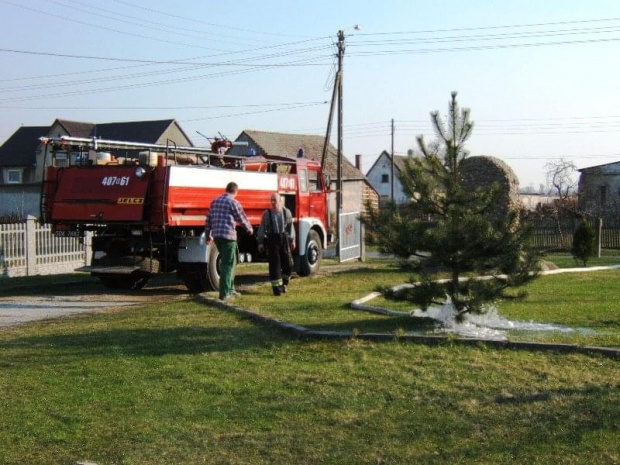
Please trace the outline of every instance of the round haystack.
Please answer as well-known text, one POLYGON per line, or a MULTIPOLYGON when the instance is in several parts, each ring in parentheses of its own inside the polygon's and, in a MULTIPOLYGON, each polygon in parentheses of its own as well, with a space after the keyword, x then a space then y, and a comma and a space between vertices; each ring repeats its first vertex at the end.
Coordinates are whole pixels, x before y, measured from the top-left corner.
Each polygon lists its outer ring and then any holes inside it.
POLYGON ((461 175, 467 190, 472 192, 480 188, 487 189, 497 182, 500 186, 500 194, 496 212, 503 216, 508 211, 517 209, 519 204, 519 181, 513 170, 503 161, 495 157, 489 156, 472 156, 465 159, 461 165, 461 175))

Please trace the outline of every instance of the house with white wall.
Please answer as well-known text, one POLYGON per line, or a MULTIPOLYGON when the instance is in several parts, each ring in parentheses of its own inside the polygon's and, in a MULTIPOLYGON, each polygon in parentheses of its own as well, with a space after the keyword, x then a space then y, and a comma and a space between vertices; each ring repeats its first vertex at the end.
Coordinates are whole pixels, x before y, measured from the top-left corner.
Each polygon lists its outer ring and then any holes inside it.
POLYGON ((392 164, 392 156, 387 151, 383 151, 368 171, 366 175, 370 183, 377 192, 379 196, 379 205, 385 205, 393 198, 397 204, 403 204, 411 201, 404 191, 399 177, 401 172, 405 166, 405 162, 410 155, 394 155, 392 164))

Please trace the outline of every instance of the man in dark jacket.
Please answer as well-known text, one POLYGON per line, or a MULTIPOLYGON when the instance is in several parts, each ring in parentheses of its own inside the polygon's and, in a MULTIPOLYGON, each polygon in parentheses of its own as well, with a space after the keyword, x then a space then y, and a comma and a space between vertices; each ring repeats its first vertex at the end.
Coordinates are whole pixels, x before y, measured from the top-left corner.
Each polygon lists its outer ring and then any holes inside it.
POLYGON ((271 208, 264 211, 257 237, 259 243, 258 248, 260 253, 264 252, 266 242, 269 266, 269 275, 274 295, 278 296, 286 292, 292 271, 292 252, 295 248, 295 231, 291 212, 283 204, 282 198, 277 192, 271 195, 271 208))

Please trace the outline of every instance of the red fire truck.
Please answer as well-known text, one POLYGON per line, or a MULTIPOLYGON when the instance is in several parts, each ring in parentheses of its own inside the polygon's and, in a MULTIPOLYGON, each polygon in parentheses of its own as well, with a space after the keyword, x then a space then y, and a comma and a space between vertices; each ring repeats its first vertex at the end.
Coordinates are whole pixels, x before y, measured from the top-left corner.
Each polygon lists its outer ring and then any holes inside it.
MULTIPOLYGON (((256 231, 264 210, 270 207, 270 194, 279 192, 293 215, 297 235, 296 270, 302 277, 316 273, 320 267, 323 249, 328 241, 328 206, 327 197, 329 182, 323 175, 320 163, 304 158, 291 158, 267 156, 236 157, 225 154, 232 143, 219 139, 208 149, 70 137, 40 138, 46 149, 48 167, 43 181, 41 211, 44 222, 51 224, 55 235, 61 237, 83 237, 85 232, 92 231, 92 260, 90 265, 78 269, 99 277, 104 286, 111 288, 140 289, 158 273, 176 272, 192 293, 217 289, 219 282, 218 248, 208 246, 204 239, 204 224, 212 200, 223 193, 227 184, 232 181, 239 185, 238 199, 256 231)), ((256 237, 238 228, 238 258, 240 263, 260 260, 256 237)))

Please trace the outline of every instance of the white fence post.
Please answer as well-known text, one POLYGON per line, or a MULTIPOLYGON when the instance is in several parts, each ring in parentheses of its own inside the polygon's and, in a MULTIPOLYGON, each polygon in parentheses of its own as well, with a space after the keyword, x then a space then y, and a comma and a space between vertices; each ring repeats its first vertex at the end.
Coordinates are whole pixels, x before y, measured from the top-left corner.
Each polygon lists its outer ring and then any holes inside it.
POLYGON ((36 266, 37 264, 36 259, 37 255, 36 250, 36 217, 29 214, 26 218, 26 248, 26 275, 31 276, 36 274, 36 266))
POLYGON ((87 266, 91 264, 92 260, 92 244, 93 232, 87 230, 84 234, 84 238, 85 258, 85 265, 87 266))

